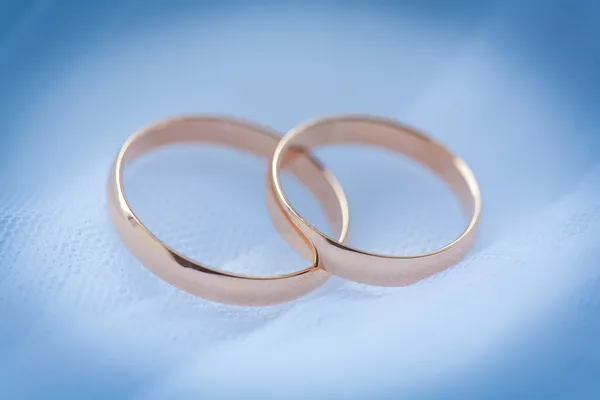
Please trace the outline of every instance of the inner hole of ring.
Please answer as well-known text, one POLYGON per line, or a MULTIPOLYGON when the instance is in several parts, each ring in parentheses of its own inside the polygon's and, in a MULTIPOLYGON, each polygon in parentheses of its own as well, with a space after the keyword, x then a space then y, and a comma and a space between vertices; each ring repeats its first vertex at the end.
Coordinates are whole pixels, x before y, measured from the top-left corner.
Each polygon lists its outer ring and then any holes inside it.
MULTIPOLYGON (((312 151, 339 180, 348 198, 351 216, 351 230, 348 245, 370 252, 392 255, 415 255, 436 250, 452 242, 463 232, 467 224, 463 209, 456 195, 439 177, 422 165, 397 152, 369 145, 338 144, 334 146, 325 146, 316 148, 312 151)), ((290 200, 303 217, 312 224, 312 220, 290 200)), ((286 195, 290 189, 283 182, 286 195)))
MULTIPOLYGON (((173 145, 155 149, 135 160, 124 169, 123 181, 125 193, 132 208, 144 225, 157 237, 172 248, 198 262, 210 267, 231 272, 263 276, 282 274, 301 270, 310 266, 311 262, 292 249, 279 234, 270 218, 266 201, 267 174, 268 160, 238 149, 211 144, 173 145)), ((316 198, 290 173, 283 171, 282 178, 288 188, 290 197, 301 206, 303 211, 323 227, 329 227, 325 213, 316 198)))

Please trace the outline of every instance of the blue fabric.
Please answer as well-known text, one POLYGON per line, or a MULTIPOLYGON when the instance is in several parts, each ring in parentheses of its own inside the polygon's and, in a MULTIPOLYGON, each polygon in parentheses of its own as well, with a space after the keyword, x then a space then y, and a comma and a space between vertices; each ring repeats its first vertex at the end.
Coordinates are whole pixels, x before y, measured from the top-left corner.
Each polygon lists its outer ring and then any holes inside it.
MULTIPOLYGON (((400 1, 395 5, 342 3, 325 6, 304 2, 251 6, 241 2, 224 5, 135 1, 89 2, 4 0, 0 5, 0 271, 0 398, 124 398, 147 399, 170 398, 543 398, 588 399, 599 398, 600 268, 600 179, 598 122, 600 6, 595 1, 400 1), (155 278, 124 249, 108 220, 104 190, 109 164, 126 136, 146 124, 173 115, 193 113, 234 114, 284 131, 308 118, 339 112, 371 113, 395 118, 421 128, 466 158, 480 181, 484 198, 484 219, 478 244, 462 263, 437 276, 406 288, 376 288, 334 279, 306 298, 284 305, 259 309, 224 306, 194 298, 155 278)), ((294 270, 307 265, 275 234, 264 205, 265 161, 216 146, 165 150, 140 160, 127 174, 127 190, 143 221, 170 245, 197 259, 230 270, 265 274, 294 270)), ((337 176, 348 194, 352 216, 351 243, 364 249, 392 253, 428 251, 455 238, 463 223, 456 203, 439 181, 400 157, 385 152, 348 146, 318 150, 317 154, 337 176)), ((312 222, 327 229, 318 204, 293 180, 286 181, 293 201, 312 222)))

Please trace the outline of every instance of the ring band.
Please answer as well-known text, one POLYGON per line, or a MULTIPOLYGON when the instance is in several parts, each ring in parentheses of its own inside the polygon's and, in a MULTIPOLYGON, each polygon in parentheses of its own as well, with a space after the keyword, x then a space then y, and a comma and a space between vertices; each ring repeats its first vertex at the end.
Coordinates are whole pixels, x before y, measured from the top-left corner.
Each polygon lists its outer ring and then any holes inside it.
POLYGON ((441 271, 456 263, 467 253, 474 241, 476 228, 480 219, 482 203, 479 187, 473 173, 464 161, 437 142, 417 131, 390 120, 371 116, 349 115, 328 117, 303 124, 289 131, 279 143, 274 153, 270 169, 271 177, 271 188, 285 212, 314 245, 321 260, 322 267, 333 274, 353 281, 380 286, 402 286, 410 284, 441 271), (394 256, 372 253, 350 247, 324 234, 301 217, 285 195, 280 178, 280 169, 285 154, 291 150, 308 152, 319 145, 348 142, 372 145, 390 149, 401 153, 427 167, 444 180, 458 197, 469 220, 467 227, 457 239, 442 248, 432 252, 409 256, 394 256))
MULTIPOLYGON (((134 213, 127 199, 123 185, 123 168, 138 157, 155 148, 176 143, 206 142, 234 147, 265 158, 270 158, 281 136, 266 128, 231 118, 208 116, 174 118, 154 124, 132 135, 121 148, 114 162, 108 181, 108 202, 111 218, 122 240, 137 259, 160 278, 185 291, 203 298, 224 303, 239 305, 269 305, 291 300, 306 294, 323 283, 330 277, 330 273, 320 268, 319 259, 310 242, 293 223, 274 199, 269 199, 269 212, 277 228, 294 248, 303 250, 303 255, 311 257, 314 264, 308 268, 291 273, 265 277, 246 275, 217 270, 192 260, 168 246, 150 232, 134 213)), ((307 153, 291 153, 281 164, 294 174, 315 196, 322 203, 325 212, 340 242, 345 241, 348 231, 349 218, 346 198, 337 180, 323 168, 321 164, 307 153)), ((272 197, 272 192, 267 189, 267 198, 272 197)))

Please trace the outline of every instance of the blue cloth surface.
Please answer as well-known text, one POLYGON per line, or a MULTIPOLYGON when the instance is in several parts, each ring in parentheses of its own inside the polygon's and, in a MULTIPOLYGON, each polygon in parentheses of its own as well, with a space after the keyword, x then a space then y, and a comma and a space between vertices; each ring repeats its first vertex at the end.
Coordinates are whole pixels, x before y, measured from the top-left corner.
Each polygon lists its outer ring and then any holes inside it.
MULTIPOLYGON (((594 1, 414 1, 357 3, 275 2, 271 4, 125 1, 97 2, 6 0, 0 3, 0 301, 0 398, 112 398, 145 399, 180 398, 534 398, 597 399, 600 395, 600 294, 600 148, 599 129, 600 6, 594 1), (233 114, 284 131, 311 117, 347 112, 371 113, 401 120, 419 127, 464 157, 478 177, 484 197, 484 218, 478 243, 466 259, 446 272, 406 288, 375 288, 334 278, 304 299, 268 308, 231 307, 194 298, 155 278, 125 250, 107 218, 105 184, 110 162, 125 138, 140 127, 167 116, 195 113, 233 114)), ((126 175, 127 191, 142 220, 166 242, 190 256, 228 270, 258 274, 287 272, 307 266, 277 235, 264 206, 265 161, 214 145, 162 150, 137 162, 126 175)), ((392 153, 343 145, 315 153, 343 184, 352 212, 351 244, 368 250, 398 254, 431 250, 452 240, 464 226, 459 208, 446 188, 428 173, 392 153)), ((317 226, 328 229, 318 204, 291 178, 285 182, 294 203, 317 226)))

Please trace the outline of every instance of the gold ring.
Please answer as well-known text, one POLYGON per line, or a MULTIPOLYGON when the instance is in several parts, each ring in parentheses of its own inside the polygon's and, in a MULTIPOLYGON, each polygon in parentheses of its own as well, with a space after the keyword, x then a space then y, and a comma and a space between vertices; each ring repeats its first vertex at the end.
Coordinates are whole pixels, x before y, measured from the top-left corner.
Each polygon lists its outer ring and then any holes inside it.
MULTIPOLYGON (((123 185, 123 168, 141 155, 155 148, 177 143, 206 142, 225 145, 248 151, 253 154, 267 158, 271 156, 281 136, 265 127, 225 117, 207 116, 196 116, 169 119, 147 127, 129 137, 120 150, 114 162, 108 181, 108 202, 111 219, 124 243, 137 259, 160 278, 185 291, 206 299, 236 305, 270 305, 298 298, 316 288, 330 277, 330 273, 321 269, 318 256, 312 245, 272 197, 272 191, 266 190, 270 213, 277 228, 291 245, 313 261, 312 266, 292 273, 266 277, 237 274, 218 270, 197 262, 174 250, 151 233, 134 213, 127 199, 123 185)), ((308 154, 300 152, 291 152, 280 164, 295 175, 322 203, 326 214, 341 243, 345 240, 348 232, 349 216, 346 198, 337 180, 323 168, 321 164, 308 154)))
POLYGON ((419 132, 396 122, 378 117, 357 115, 329 117, 312 121, 294 128, 285 135, 279 143, 274 153, 270 169, 272 190, 284 211, 313 244, 321 260, 322 267, 333 274, 353 281, 380 286, 401 286, 410 284, 441 271, 456 263, 468 252, 474 241, 477 226, 480 219, 482 203, 479 187, 474 175, 466 163, 439 143, 419 132), (280 168, 285 155, 290 151, 307 153, 314 148, 322 145, 347 142, 373 145, 394 150, 408 156, 431 170, 446 182, 460 200, 469 220, 467 227, 458 238, 449 244, 433 252, 408 256, 395 256, 372 253, 347 246, 340 241, 328 236, 303 219, 289 201, 283 190, 280 178, 280 168))

